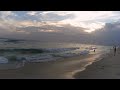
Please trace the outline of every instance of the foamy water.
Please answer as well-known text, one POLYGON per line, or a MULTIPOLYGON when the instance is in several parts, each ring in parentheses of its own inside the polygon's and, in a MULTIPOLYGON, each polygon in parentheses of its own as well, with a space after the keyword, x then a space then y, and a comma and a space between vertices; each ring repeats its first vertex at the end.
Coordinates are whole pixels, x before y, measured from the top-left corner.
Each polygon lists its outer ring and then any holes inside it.
MULTIPOLYGON (((77 43, 49 43, 33 42, 29 42, 13 43, 5 43, 1 42, 0 44, 0 48, 6 48, 4 49, 8 48, 6 49, 13 48, 26 48, 30 49, 28 48, 32 49, 30 48, 37 49, 41 49, 45 51, 46 52, 41 54, 31 55, 29 56, 29 60, 24 62, 24 63, 27 62, 43 62, 59 60, 62 58, 66 58, 76 56, 85 55, 83 56, 90 54, 96 54, 105 53, 109 52, 110 48, 111 47, 106 46, 94 45, 81 44, 77 43), (96 50, 94 53, 92 47, 96 48, 96 50), (37 56, 37 59, 30 59, 32 58, 36 58, 37 56)), ((23 64, 22 66, 24 66, 23 64)))

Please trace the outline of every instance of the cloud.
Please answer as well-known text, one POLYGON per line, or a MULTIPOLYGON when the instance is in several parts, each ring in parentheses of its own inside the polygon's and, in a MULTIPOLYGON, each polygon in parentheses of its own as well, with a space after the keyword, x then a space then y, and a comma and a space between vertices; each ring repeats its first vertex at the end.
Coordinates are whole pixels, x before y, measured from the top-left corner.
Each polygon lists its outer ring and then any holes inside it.
POLYGON ((41 18, 41 20, 46 21, 59 21, 69 18, 73 18, 75 16, 72 14, 67 12, 57 11, 46 11, 48 12, 43 12, 40 14, 41 18))
POLYGON ((81 32, 85 33, 84 30, 86 28, 79 27, 75 27, 68 24, 59 26, 55 25, 50 25, 44 24, 46 25, 37 26, 33 26, 19 27, 15 28, 18 30, 23 30, 29 32, 33 32, 31 33, 36 32, 44 32, 48 33, 46 32, 50 33, 49 32, 57 33, 70 34, 74 34, 72 33, 77 34, 81 32))
POLYGON ((36 24, 36 26, 45 24, 45 23, 50 25, 51 24, 57 25, 66 24, 70 24, 74 26, 80 26, 78 27, 88 28, 88 30, 86 30, 86 31, 90 32, 100 28, 103 27, 106 22, 115 22, 119 20, 120 18, 120 12, 118 11, 1 11, 0 14, 0 19, 7 23, 16 26, 14 25, 18 26, 21 26, 21 24, 27 25, 31 26, 29 25, 35 26, 36 24))
MULTIPOLYGON (((18 34, 22 36, 21 37, 26 35, 26 37, 29 36, 32 40, 32 36, 36 39, 40 37, 49 37, 49 38, 54 36, 55 37, 50 39, 53 39, 57 37, 62 38, 62 40, 66 39, 75 41, 79 41, 85 40, 89 42, 90 41, 89 37, 91 37, 93 39, 95 38, 96 40, 94 41, 98 42, 96 41, 104 42, 111 39, 112 40, 116 39, 117 40, 118 35, 120 27, 120 25, 118 21, 120 20, 120 12, 118 11, 1 11, 0 14, 0 35, 3 35, 3 33, 10 34, 17 37, 18 34), (83 31, 91 32, 92 32, 92 33, 89 34, 83 31), (90 36, 92 35, 95 36, 95 37, 90 36), (96 31, 94 32, 91 31, 96 31), (70 38, 65 38, 68 37, 70 38), (115 36, 116 34, 117 36, 115 36), (43 36, 44 35, 46 36, 43 36), (73 37, 75 38, 72 38, 73 37)), ((46 40, 47 42, 47 39, 46 40)))
POLYGON ((31 15, 36 15, 36 13, 38 12, 32 11, 31 11, 26 14, 33 16, 31 15))
POLYGON ((78 42, 83 43, 94 44, 109 45, 120 44, 119 41, 120 43, 120 34, 119 36, 120 30, 120 22, 117 22, 113 23, 106 23, 102 28, 97 30, 90 34, 89 34, 83 31, 87 29, 86 28, 71 26, 73 25, 68 24, 61 26, 62 27, 51 25, 45 25, 41 27, 34 27, 36 26, 29 27, 20 28, 18 29, 23 30, 27 32, 32 32, 29 36, 30 39, 38 40, 43 41, 53 41, 57 42, 59 40, 61 42, 65 41, 66 42, 78 42), (34 32, 33 30, 34 28, 34 32))
POLYGON ((42 15, 48 15, 52 13, 53 14, 55 14, 61 16, 65 16, 71 14, 73 14, 69 11, 45 11, 40 14, 42 15))
POLYGON ((9 16, 12 16, 16 14, 12 13, 12 11, 0 11, 0 15, 2 15, 0 17, 4 19, 9 16))
POLYGON ((70 19, 70 18, 63 20, 60 22, 67 23, 68 23, 75 26, 80 26, 81 28, 81 26, 85 28, 88 28, 88 30, 85 30, 89 32, 90 32, 103 27, 105 24, 105 23, 110 22, 115 22, 119 20, 120 16, 119 17, 120 13, 119 12, 111 11, 81 11, 79 12, 75 11, 71 11, 71 14, 75 15, 74 16, 74 18, 70 19))
POLYGON ((104 27, 92 33, 96 39, 96 43, 97 42, 109 45, 116 45, 114 44, 119 45, 120 45, 120 34, 119 36, 120 30, 120 22, 117 22, 113 23, 106 23, 104 27))

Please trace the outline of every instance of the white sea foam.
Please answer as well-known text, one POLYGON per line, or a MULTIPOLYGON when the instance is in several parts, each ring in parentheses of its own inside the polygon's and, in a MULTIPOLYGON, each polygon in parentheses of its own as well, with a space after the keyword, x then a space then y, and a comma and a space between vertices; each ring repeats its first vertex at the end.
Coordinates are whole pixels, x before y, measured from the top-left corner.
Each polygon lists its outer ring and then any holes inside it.
POLYGON ((53 54, 49 53, 46 53, 41 55, 37 55, 29 56, 25 57, 27 62, 40 62, 53 61, 57 60, 61 58, 66 58, 76 56, 82 55, 86 55, 90 53, 88 52, 90 51, 84 50, 78 53, 66 52, 68 53, 51 53, 53 54))
POLYGON ((8 63, 8 59, 4 57, 0 56, 0 63, 4 64, 2 63, 8 63))

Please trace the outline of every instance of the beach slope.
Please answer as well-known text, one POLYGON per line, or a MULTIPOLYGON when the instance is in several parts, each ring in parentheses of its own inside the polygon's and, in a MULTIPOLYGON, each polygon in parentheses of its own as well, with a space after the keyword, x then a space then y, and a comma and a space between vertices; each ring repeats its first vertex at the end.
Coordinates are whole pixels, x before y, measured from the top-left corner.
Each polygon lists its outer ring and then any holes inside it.
POLYGON ((81 72, 77 72, 73 77, 77 79, 120 79, 120 53, 118 51, 120 50, 118 50, 116 56, 113 55, 113 52, 112 52, 108 54, 106 54, 108 55, 101 60, 96 62, 95 62, 91 65, 86 68, 87 69, 81 72))

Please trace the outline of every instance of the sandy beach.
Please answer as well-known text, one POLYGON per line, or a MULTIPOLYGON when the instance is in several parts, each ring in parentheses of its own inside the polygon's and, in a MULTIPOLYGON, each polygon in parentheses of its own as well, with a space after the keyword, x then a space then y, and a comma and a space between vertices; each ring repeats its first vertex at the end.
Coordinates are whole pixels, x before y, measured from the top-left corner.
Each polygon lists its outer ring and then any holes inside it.
POLYGON ((76 70, 81 70, 85 68, 82 68, 87 66, 87 65, 92 63, 95 59, 99 57, 99 55, 89 55, 85 56, 80 56, 69 58, 64 59, 60 60, 47 62, 37 63, 29 63, 25 64, 25 66, 21 68, 9 70, 0 70, 0 79, 70 79, 74 78, 72 77, 75 73, 76 70))
POLYGON ((86 68, 87 69, 81 72, 77 72, 74 76, 74 78, 79 79, 120 79, 120 49, 118 49, 117 52, 116 56, 113 55, 113 51, 110 52, 112 53, 107 54, 106 57, 105 56, 102 60, 95 62, 91 65, 86 68))

